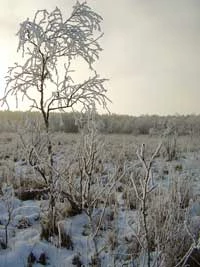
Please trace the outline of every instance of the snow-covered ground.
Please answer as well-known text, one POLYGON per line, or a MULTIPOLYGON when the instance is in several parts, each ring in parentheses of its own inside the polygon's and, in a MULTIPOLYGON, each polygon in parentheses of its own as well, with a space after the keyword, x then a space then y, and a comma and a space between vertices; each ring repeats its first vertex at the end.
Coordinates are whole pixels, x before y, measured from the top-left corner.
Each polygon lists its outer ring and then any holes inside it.
MULTIPOLYGON (((96 266, 91 264, 91 260, 95 252, 95 246, 88 216, 84 212, 75 216, 69 216, 63 219, 60 223, 66 233, 70 236, 73 246, 68 249, 59 247, 52 242, 48 242, 40 238, 41 228, 40 222, 42 211, 42 206, 45 200, 32 200, 22 201, 14 197, 8 199, 2 198, 0 202, 0 239, 2 246, 0 250, 0 267, 42 266, 46 265, 54 267, 87 266, 96 266), (10 212, 11 216, 8 226, 8 248, 4 249, 5 239, 5 227, 10 212)), ((101 260, 101 266, 105 267, 110 266, 115 267, 125 266, 129 267, 143 266, 141 256, 135 257, 131 254, 131 246, 134 246, 135 235, 138 230, 138 210, 129 208, 123 194, 123 186, 124 180, 118 184, 122 186, 122 190, 116 190, 115 195, 115 202, 105 209, 104 220, 100 229, 96 237, 95 236, 101 260)), ((178 177, 178 179, 190 179, 190 184, 194 197, 191 201, 190 212, 192 218, 197 221, 197 226, 200 222, 200 208, 199 193, 200 185, 199 181, 200 177, 200 151, 193 152, 184 152, 176 161, 168 162, 162 157, 157 158, 154 163, 152 168, 152 172, 155 184, 165 187, 169 186, 171 179, 178 177)), ((15 163, 16 176, 26 176, 26 167, 20 160, 15 163)), ((104 176, 107 177, 106 174, 113 166, 113 159, 109 162, 107 160, 104 166, 104 176)), ((128 167, 135 166, 140 170, 141 167, 137 159, 128 162, 128 167)), ((98 212, 102 213, 99 207, 94 213, 98 216, 98 212)), ((62 158, 63 154, 57 157, 57 161, 62 158)))

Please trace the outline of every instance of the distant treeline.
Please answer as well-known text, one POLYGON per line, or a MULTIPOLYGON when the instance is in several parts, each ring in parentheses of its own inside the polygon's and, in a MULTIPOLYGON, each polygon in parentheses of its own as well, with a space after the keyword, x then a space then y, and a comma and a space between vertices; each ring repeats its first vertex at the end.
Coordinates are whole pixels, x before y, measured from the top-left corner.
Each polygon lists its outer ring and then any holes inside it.
MULTIPOLYGON (((110 134, 114 133, 119 134, 148 135, 146 134, 155 135, 159 135, 165 132, 168 127, 173 127, 179 135, 200 135, 200 115, 181 115, 167 116, 149 115, 145 115, 137 117, 133 116, 112 114, 98 115, 99 127, 100 131, 105 134, 110 134)), ((16 131, 16 126, 19 127, 24 124, 25 120, 29 119, 32 120, 36 119, 41 120, 41 115, 37 112, 0 111, 0 132, 11 132, 16 131)), ((50 127, 53 132, 60 131, 73 133, 77 133, 79 130, 75 118, 79 117, 79 114, 67 113, 52 113, 50 120, 50 127)))

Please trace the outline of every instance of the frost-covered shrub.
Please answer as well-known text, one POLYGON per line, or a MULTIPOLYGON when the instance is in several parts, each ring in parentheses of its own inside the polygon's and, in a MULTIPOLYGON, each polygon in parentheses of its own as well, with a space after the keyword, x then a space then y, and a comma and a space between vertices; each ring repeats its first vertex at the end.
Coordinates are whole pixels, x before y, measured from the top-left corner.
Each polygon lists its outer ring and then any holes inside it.
POLYGON ((2 189, 3 197, 2 195, 1 201, 3 202, 4 208, 4 216, 2 219, 5 231, 5 236, 1 242, 2 244, 4 243, 6 249, 8 247, 9 229, 9 227, 11 223, 15 206, 16 205, 14 197, 14 190, 12 185, 4 183, 2 189))
POLYGON ((164 155, 165 157, 166 155, 167 160, 170 161, 177 159, 178 154, 177 137, 178 137, 175 129, 172 127, 173 128, 169 128, 165 131, 163 139, 164 155))
POLYGON ((192 239, 188 233, 185 225, 188 205, 188 199, 192 197, 192 192, 189 193, 188 189, 189 187, 190 181, 184 182, 184 180, 173 177, 169 184, 167 188, 163 187, 162 186, 156 189, 152 195, 148 205, 149 209, 147 220, 148 220, 149 232, 151 233, 150 237, 155 250, 159 249, 160 256, 159 258, 163 265, 161 266, 169 267, 174 266, 182 259, 189 249, 192 243, 192 239))

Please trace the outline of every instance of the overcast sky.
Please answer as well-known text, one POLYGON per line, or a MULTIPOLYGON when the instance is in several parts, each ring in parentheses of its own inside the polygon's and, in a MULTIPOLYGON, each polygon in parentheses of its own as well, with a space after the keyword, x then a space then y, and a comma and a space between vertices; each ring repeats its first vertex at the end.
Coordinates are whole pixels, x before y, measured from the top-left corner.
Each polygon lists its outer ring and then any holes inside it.
MULTIPOLYGON (((182 114, 200 113, 200 0, 114 0, 87 0, 88 4, 98 13, 104 18, 102 28, 105 34, 101 43, 104 50, 101 55, 99 61, 96 66, 101 76, 111 79, 107 84, 108 94, 113 103, 110 107, 111 112, 116 113, 135 115, 146 114, 173 114, 177 113, 182 114)), ((71 0, 0 0, 0 58, 1 62, 0 69, 0 91, 2 96, 4 84, 3 76, 5 76, 8 66, 11 66, 16 60, 16 52, 18 41, 15 34, 17 31, 20 23, 28 17, 32 18, 35 12, 39 9, 46 9, 51 11, 57 6, 63 11, 63 15, 69 15, 75 1, 71 0)))

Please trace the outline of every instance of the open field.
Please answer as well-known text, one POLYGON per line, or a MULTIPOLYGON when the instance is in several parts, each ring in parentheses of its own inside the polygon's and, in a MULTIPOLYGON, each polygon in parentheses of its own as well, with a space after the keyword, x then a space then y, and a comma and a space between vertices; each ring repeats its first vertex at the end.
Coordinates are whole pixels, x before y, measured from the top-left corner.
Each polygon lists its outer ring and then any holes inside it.
POLYGON ((0 266, 13 266, 13 261, 16 267, 27 266, 127 266, 148 266, 148 256, 150 256, 150 266, 170 267, 175 266, 200 266, 199 242, 200 222, 200 138, 187 136, 176 137, 176 142, 169 138, 155 136, 109 135, 99 136, 96 145, 95 157, 91 172, 90 181, 87 175, 82 177, 84 160, 88 160, 88 156, 81 148, 84 143, 80 134, 70 134, 58 133, 52 135, 55 167, 60 173, 56 199, 56 219, 58 230, 57 236, 45 237, 48 226, 45 215, 47 210, 48 191, 45 182, 27 162, 27 156, 26 149, 22 149, 22 142, 31 144, 30 138, 35 139, 29 135, 22 139, 16 133, 0 133, 0 181, 1 185, 0 218, 0 266), (74 212, 68 193, 76 204, 81 203, 83 209, 74 212), (84 186, 91 181, 90 188, 85 194, 81 193, 80 186, 84 186), (160 150, 152 157, 160 141, 162 144, 160 150), (169 161, 169 154, 176 150, 172 157, 169 161), (148 171, 149 162, 152 162, 148 171), (86 180, 81 182, 81 177, 86 180))
POLYGON ((169 1, 165 3, 160 1, 124 1, 118 2, 98 1, 31 1, 17 1, 3 1, 0 14, 2 39, 0 43, 3 52, 1 61, 0 120, 0 267, 74 267, 200 267, 200 144, 199 81, 198 34, 199 18, 198 5, 192 1, 169 1), (12 37, 14 32, 19 42, 13 51, 16 42, 12 37), (105 27, 105 41, 100 41, 104 34, 102 26, 105 27), (104 53, 101 45, 105 45, 106 49, 104 53), (17 31, 15 25, 19 21, 19 26, 17 31), (102 63, 98 63, 102 53, 102 63), (12 52, 17 50, 18 55, 12 52))

